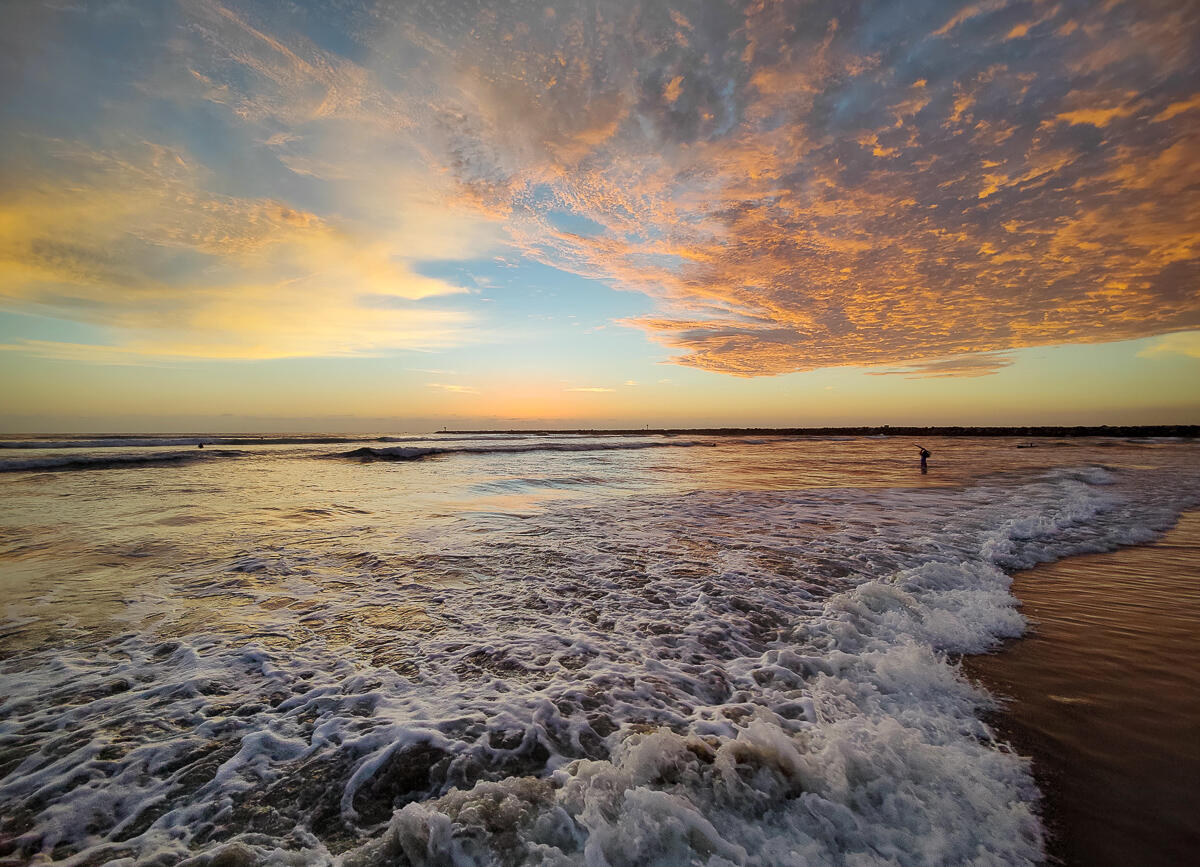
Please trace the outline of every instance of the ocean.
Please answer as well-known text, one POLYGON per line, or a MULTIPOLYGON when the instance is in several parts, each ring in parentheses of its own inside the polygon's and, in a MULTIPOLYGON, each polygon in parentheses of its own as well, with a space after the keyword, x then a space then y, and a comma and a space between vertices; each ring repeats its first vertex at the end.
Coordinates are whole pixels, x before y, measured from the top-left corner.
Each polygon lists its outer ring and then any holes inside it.
POLYGON ((1006 438, 931 439, 928 476, 908 438, 435 435, 388 436, 0 437, 0 863, 589 865, 1031 864, 1044 857, 1045 839, 1031 767, 984 722, 997 700, 963 676, 959 656, 986 651, 1026 629, 1009 574, 1039 563, 1151 541, 1200 503, 1200 445, 1186 441, 1097 438, 1025 442, 1006 438))

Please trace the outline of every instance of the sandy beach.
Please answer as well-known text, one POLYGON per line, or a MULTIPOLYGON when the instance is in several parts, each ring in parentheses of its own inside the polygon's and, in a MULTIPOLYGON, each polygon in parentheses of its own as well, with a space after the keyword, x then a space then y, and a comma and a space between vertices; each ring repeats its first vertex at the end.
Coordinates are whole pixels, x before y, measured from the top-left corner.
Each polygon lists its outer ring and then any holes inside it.
POLYGON ((1032 626, 1024 637, 1008 643, 1000 652, 966 658, 964 668, 994 692, 1010 698, 1004 710, 991 720, 1020 753, 1033 757, 1034 773, 1043 792, 1050 862, 1071 865, 1183 864, 1200 849, 1200 826, 1195 807, 1200 790, 1200 672, 1195 664, 1200 644, 1195 625, 1200 614, 1200 511, 1184 514, 1177 526, 1153 544, 1057 561, 1016 575, 1013 588, 1032 626))

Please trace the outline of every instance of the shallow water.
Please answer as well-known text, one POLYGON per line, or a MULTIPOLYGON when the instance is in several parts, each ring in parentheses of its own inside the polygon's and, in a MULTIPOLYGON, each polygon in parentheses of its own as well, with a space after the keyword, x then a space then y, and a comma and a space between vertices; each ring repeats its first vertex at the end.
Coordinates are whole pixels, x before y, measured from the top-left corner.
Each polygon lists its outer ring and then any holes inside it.
POLYGON ((294 863, 544 863, 549 864, 1030 863, 1044 845, 1028 763, 998 746, 980 717, 991 699, 967 683, 947 654, 982 650, 1023 630, 1005 569, 1152 539, 1197 500, 1200 451, 1193 444, 1078 440, 1018 450, 1014 439, 929 440, 931 473, 920 476, 912 443, 890 439, 422 437, 216 444, 197 450, 193 439, 0 444, 0 604, 0 856, 19 863, 35 856, 74 863, 226 858, 294 863))

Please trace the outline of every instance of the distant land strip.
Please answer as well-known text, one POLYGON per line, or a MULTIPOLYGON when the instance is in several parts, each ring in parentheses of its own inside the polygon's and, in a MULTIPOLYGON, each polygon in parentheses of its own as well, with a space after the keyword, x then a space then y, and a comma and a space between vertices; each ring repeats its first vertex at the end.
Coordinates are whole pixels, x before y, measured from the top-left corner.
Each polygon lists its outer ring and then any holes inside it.
POLYGON ((868 427, 761 428, 564 429, 535 429, 441 430, 437 433, 461 435, 511 434, 546 435, 635 436, 658 435, 669 436, 682 435, 735 436, 767 435, 772 436, 892 436, 915 437, 1012 437, 1031 438, 1040 437, 1061 438, 1102 436, 1128 438, 1195 438, 1200 436, 1200 425, 1064 426, 991 427, 959 426, 883 426, 868 427))

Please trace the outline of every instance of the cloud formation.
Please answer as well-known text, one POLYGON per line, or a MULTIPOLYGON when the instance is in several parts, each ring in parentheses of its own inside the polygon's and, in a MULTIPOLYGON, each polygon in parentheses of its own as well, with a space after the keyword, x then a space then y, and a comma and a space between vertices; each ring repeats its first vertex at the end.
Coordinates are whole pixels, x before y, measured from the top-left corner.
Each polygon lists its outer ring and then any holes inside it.
POLYGON ((1032 2, 856 4, 808 2, 558 5, 549 17, 522 6, 476 14, 468 35, 442 44, 465 64, 443 126, 463 192, 503 219, 529 256, 659 298, 662 312, 629 322, 682 352, 678 362, 747 377, 844 364, 887 364, 1043 344, 1121 340, 1200 325, 1200 93, 1200 9, 1194 3, 1115 2, 1032 2), (559 212, 584 219, 592 231, 564 228, 559 212))
POLYGON ((18 96, 3 107, 18 118, 0 134, 0 305, 9 310, 71 320, 101 329, 97 344, 18 341, 5 348, 45 357, 120 363, 177 358, 246 359, 383 354, 398 349, 436 349, 463 342, 476 317, 440 300, 467 290, 420 273, 419 263, 489 248, 486 220, 453 211, 425 165, 381 152, 404 122, 396 100, 361 67, 293 33, 278 39, 222 5, 202 1, 178 5, 54 7, 34 4, 6 9, 9 21, 5 79, 18 96), (76 124, 60 91, 79 86, 109 111, 76 124), (28 46, 15 37, 41 26, 46 46, 28 46), (138 41, 123 58, 119 39, 132 27, 138 41), (77 79, 72 63, 97 70, 92 79, 77 79), (333 181, 314 180, 326 169, 333 181), (341 140, 340 156, 328 143, 341 140))
POLYGON ((1190 332, 1181 332, 1168 335, 1159 341, 1138 353, 1144 357, 1151 357, 1167 355, 1181 355, 1200 359, 1200 330, 1190 332))
POLYGON ((457 384, 450 384, 434 382, 425 384, 427 388, 438 390, 445 392, 457 394, 479 394, 481 390, 472 386, 457 384))
POLYGON ((841 365, 891 365, 911 375, 980 375, 1005 365, 1003 351, 1024 346, 1143 337, 1200 328, 1200 6, 1168 0, 999 0, 889 4, 814 0, 483 2, 282 6, 200 0, 176 4, 98 4, 81 10, 17 3, 6 9, 8 39, 2 71, 17 97, 4 104, 4 203, 0 212, 0 293, 9 309, 41 310, 107 327, 122 348, 145 353, 241 358, 348 354, 462 341, 469 316, 437 300, 457 287, 420 274, 423 260, 478 257, 502 244, 538 261, 652 296, 659 310, 627 322, 676 351, 678 363, 744 377, 841 365), (98 74, 70 130, 68 86, 98 74))
MULTIPOLYGON (((122 336, 125 351, 153 357, 247 358, 361 354, 398 346, 443 346, 466 323, 464 315, 420 307, 418 301, 463 290, 419 275, 394 258, 386 240, 352 233, 312 214, 271 199, 216 194, 202 189, 191 161, 178 151, 149 144, 126 147, 119 156, 57 143, 42 159, 51 167, 48 175, 32 170, 6 185, 0 211, 0 296, 19 309, 69 317, 105 327, 122 336), (50 182, 54 176, 72 179, 66 188, 50 182)), ((112 350, 97 346, 95 358, 114 356, 112 350)))
POLYGON ((951 358, 917 362, 901 368, 878 371, 866 371, 870 375, 900 375, 910 379, 934 377, 975 377, 989 375, 1013 364, 1013 359, 1007 355, 996 353, 980 353, 951 358))

